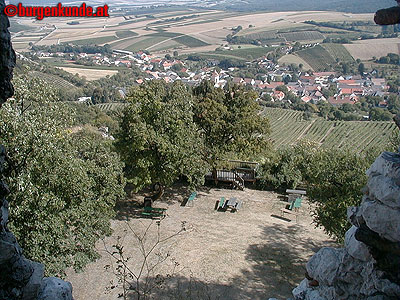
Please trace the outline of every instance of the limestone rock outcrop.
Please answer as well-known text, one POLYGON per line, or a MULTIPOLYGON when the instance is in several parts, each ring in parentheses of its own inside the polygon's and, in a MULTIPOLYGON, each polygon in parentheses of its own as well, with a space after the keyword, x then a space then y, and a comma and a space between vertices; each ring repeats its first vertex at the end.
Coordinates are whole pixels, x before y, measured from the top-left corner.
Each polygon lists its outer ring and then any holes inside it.
MULTIPOLYGON (((9 210, 9 204, 5 197, 10 193, 5 178, 7 160, 5 147, 0 144, 0 300, 30 299, 53 300, 72 300, 72 285, 59 279, 49 278, 43 278, 44 272, 44 265, 29 260, 24 257, 23 252, 12 232, 8 230, 9 210)), ((8 30, 9 25, 9 20, 4 14, 4 9, 5 5, 4 0, 0 0, 0 107, 14 92, 11 81, 15 64, 15 54, 11 44, 10 34, 8 30)))
POLYGON ((299 286, 293 290, 294 300, 335 300, 339 299, 358 300, 381 300, 400 299, 400 154, 384 152, 376 160, 367 172, 368 181, 360 207, 349 207, 348 212, 348 218, 352 226, 347 232, 345 238, 345 248, 323 248, 313 256, 307 264, 307 278, 303 280, 299 286))

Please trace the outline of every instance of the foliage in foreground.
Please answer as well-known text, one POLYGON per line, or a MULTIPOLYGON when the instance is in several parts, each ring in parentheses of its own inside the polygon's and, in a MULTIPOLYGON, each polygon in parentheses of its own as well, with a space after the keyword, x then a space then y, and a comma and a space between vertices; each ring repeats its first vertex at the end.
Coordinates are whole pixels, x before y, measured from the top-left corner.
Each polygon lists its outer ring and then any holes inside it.
POLYGON ((334 237, 339 241, 343 241, 345 232, 349 229, 350 225, 347 220, 347 207, 360 205, 362 194, 361 190, 368 180, 365 172, 373 162, 376 153, 357 154, 346 150, 317 148, 316 144, 308 143, 301 144, 289 147, 282 151, 277 152, 266 161, 260 168, 261 177, 260 184, 262 188, 272 187, 277 188, 295 188, 301 183, 307 184, 307 190, 308 198, 314 205, 314 221, 317 226, 322 226, 327 234, 334 237))
POLYGON ((8 101, 0 110, 0 141, 7 149, 9 171, 8 178, 11 192, 9 196, 11 220, 10 227, 14 232, 27 257, 46 264, 46 275, 62 275, 67 267, 72 266, 78 270, 99 256, 93 247, 99 238, 111 233, 110 226, 110 219, 114 214, 114 205, 117 198, 123 196, 124 181, 122 171, 123 166, 117 155, 110 150, 110 145, 98 134, 85 129, 74 133, 67 128, 71 121, 70 115, 74 113, 61 103, 51 101, 54 94, 39 81, 16 77, 14 84, 16 89, 15 100, 8 101))

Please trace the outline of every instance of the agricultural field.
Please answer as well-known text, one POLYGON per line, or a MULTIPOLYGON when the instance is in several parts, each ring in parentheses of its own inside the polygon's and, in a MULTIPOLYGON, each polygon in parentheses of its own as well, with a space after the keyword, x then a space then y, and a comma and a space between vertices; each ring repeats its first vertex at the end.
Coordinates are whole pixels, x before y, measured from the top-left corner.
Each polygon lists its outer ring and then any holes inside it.
POLYGON ((304 60, 311 66, 314 71, 321 71, 328 70, 332 67, 328 66, 336 63, 335 59, 334 59, 326 49, 319 45, 317 45, 317 46, 296 52, 296 54, 304 60))
POLYGON ((389 53, 393 53, 400 54, 400 38, 393 38, 389 39, 377 39, 357 41, 352 44, 348 44, 344 45, 346 48, 355 59, 370 60, 374 57, 380 58, 379 57, 385 56, 389 53))
POLYGON ((105 36, 101 37, 91 38, 79 40, 75 40, 72 42, 76 45, 92 45, 94 44, 99 45, 103 45, 114 41, 118 39, 117 38, 116 36, 105 36))
POLYGON ((319 40, 320 41, 324 39, 325 37, 320 32, 316 31, 301 31, 295 32, 297 31, 293 32, 283 33, 277 35, 282 37, 287 41, 315 41, 319 40))
POLYGON ((117 73, 119 71, 115 70, 97 69, 80 68, 72 67, 58 67, 72 74, 77 74, 82 77, 85 77, 88 81, 92 81, 108 76, 106 75, 111 76, 117 73))
POLYGON ((302 118, 303 113, 297 111, 274 108, 267 108, 264 110, 265 116, 269 117, 272 132, 271 137, 274 143, 277 148, 287 145, 293 144, 302 140, 308 140, 316 142, 322 147, 335 147, 349 149, 358 152, 373 148, 384 148, 389 144, 392 134, 397 128, 394 122, 362 121, 327 121, 321 118, 317 118, 307 121, 302 118), (361 149, 358 145, 364 145, 361 149))
POLYGON ((327 44, 322 44, 322 47, 326 50, 327 50, 330 55, 336 60, 337 59, 340 61, 345 62, 349 62, 354 61, 354 59, 347 49, 342 45, 341 44, 337 44, 325 43, 327 44))
POLYGON ((94 105, 102 111, 118 111, 123 109, 127 104, 127 103, 116 102, 114 103, 104 103, 96 104, 94 105))
MULTIPOLYGON (((38 22, 34 19, 22 18, 14 18, 14 31, 19 31, 20 35, 14 35, 13 42, 21 45, 17 48, 27 50, 29 42, 39 45, 48 45, 60 43, 91 44, 103 45, 109 43, 112 48, 131 51, 146 50, 159 57, 178 49, 181 54, 202 53, 211 53, 226 42, 226 35, 233 33, 232 29, 242 25, 243 30, 238 35, 261 36, 270 42, 264 44, 276 44, 290 40, 308 41, 309 40, 321 40, 325 35, 316 26, 302 23, 308 20, 325 21, 371 20, 373 14, 346 14, 339 12, 262 12, 257 13, 231 12, 198 8, 180 8, 174 11, 170 8, 146 9, 136 10, 133 6, 131 11, 126 10, 126 16, 120 11, 108 18, 53 18, 46 20, 46 27, 43 29, 43 22, 38 22), (30 34, 32 33, 40 33, 40 37, 31 40, 27 39, 23 40, 20 34, 30 34), (72 20, 77 23, 73 25, 69 24, 72 20)), ((229 54, 243 58, 249 55, 256 57, 260 54, 239 53, 229 54)))
POLYGON ((77 87, 71 83, 64 79, 56 75, 50 74, 45 73, 36 71, 33 71, 29 73, 30 76, 34 78, 35 77, 39 78, 43 80, 47 83, 57 88, 62 88, 68 90, 72 90, 77 89, 77 87))
POLYGON ((231 50, 220 50, 198 54, 199 57, 207 59, 233 59, 243 61, 253 60, 266 55, 274 48, 271 47, 252 46, 239 49, 238 48, 231 50))
POLYGON ((116 31, 115 33, 117 37, 121 39, 131 37, 133 37, 139 35, 135 32, 128 30, 124 30, 120 31, 116 31))
POLYGON ((284 64, 288 65, 293 64, 298 65, 302 64, 303 66, 303 70, 312 70, 312 67, 304 60, 298 56, 294 54, 290 54, 283 56, 278 60, 279 64, 284 64))

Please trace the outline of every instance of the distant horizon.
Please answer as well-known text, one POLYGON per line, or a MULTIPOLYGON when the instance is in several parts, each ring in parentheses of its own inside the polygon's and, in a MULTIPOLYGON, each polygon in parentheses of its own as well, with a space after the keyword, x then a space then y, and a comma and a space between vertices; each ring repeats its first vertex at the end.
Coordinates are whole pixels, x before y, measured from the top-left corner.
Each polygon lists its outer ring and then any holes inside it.
MULTIPOLYGON (((129 0, 107 1, 98 0, 84 1, 79 1, 73 0, 69 1, 47 0, 26 0, 22 2, 26 5, 32 5, 45 6, 60 3, 74 5, 79 5, 84 2, 93 5, 98 5, 107 4, 111 7, 127 6, 138 7, 145 7, 154 5, 167 6, 192 6, 202 8, 222 10, 245 11, 253 12, 260 11, 314 11, 336 11, 358 13, 372 13, 381 8, 391 7, 396 5, 396 0, 384 0, 377 2, 373 0, 354 0, 350 2, 346 0, 323 1, 311 0, 305 0, 301 2, 293 0, 282 0, 278 2, 271 0, 251 0, 245 5, 240 0, 216 0, 204 2, 200 0, 179 0, 175 1, 167 0, 129 0)), ((7 0, 6 3, 17 4, 21 2, 20 0, 7 0)))

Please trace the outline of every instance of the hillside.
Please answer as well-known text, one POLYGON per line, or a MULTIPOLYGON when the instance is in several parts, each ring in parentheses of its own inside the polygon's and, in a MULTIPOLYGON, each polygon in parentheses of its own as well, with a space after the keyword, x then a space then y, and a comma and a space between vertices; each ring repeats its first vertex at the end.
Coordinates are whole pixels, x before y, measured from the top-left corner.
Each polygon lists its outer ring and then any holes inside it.
POLYGON ((394 122, 353 121, 327 121, 321 118, 316 118, 312 120, 303 120, 301 112, 290 110, 274 108, 265 108, 264 114, 269 118, 272 132, 271 137, 274 142, 276 148, 295 143, 301 140, 309 140, 317 142, 323 147, 330 147, 349 148, 357 152, 376 147, 383 147, 389 143, 392 133, 397 128, 394 122), (358 145, 364 145, 362 149, 358 145))

